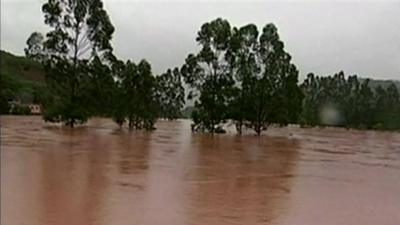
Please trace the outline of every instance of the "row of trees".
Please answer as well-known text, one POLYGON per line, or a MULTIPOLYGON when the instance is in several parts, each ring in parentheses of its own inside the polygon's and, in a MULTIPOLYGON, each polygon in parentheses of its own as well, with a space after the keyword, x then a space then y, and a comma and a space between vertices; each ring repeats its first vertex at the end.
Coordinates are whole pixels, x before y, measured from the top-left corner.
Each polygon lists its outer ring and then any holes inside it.
POLYGON ((41 63, 45 67, 48 93, 43 93, 41 99, 43 106, 43 116, 46 121, 55 122, 62 122, 70 127, 84 123, 92 116, 98 115, 111 117, 121 126, 126 120, 130 129, 152 129, 156 118, 161 116, 171 119, 179 117, 180 110, 184 103, 183 95, 184 91, 179 72, 169 70, 164 74, 156 78, 152 73, 151 66, 145 59, 136 64, 130 61, 124 62, 115 57, 111 44, 114 28, 100 0, 50 0, 41 7, 45 17, 45 24, 50 27, 50 31, 44 36, 36 31, 28 38, 25 52, 28 57, 41 63))
POLYGON ((356 77, 350 77, 346 80, 343 73, 330 77, 320 77, 310 74, 302 85, 298 86, 298 70, 291 60, 291 56, 286 52, 275 25, 267 23, 260 32, 255 24, 250 24, 240 27, 232 27, 228 21, 220 18, 204 24, 198 32, 196 40, 200 47, 199 52, 189 54, 181 68, 175 68, 157 76, 153 75, 150 64, 145 60, 136 63, 129 61, 123 62, 114 55, 111 43, 114 28, 100 0, 50 0, 42 7, 45 17, 45 22, 51 30, 44 36, 36 32, 29 37, 25 51, 27 56, 42 63, 46 71, 46 82, 49 92, 42 97, 44 120, 54 122, 62 122, 70 126, 86 122, 89 117, 98 115, 112 117, 121 127, 126 121, 130 129, 152 129, 157 117, 172 119, 178 118, 185 103, 185 91, 182 82, 187 83, 188 99, 194 100, 194 109, 192 114, 194 131, 223 132, 222 125, 228 121, 233 121, 239 134, 245 126, 259 134, 273 124, 284 125, 301 122, 306 125, 315 125, 324 124, 373 127, 378 125, 391 126, 393 121, 384 120, 388 117, 397 119, 400 112, 389 106, 399 102, 398 94, 391 86, 387 89, 379 88, 373 91, 368 88, 368 80, 360 84, 356 77), (338 112, 337 120, 324 119, 324 111, 330 107, 338 112))
POLYGON ((229 119, 235 122, 238 133, 242 132, 242 126, 253 129, 258 135, 271 124, 285 124, 296 121, 301 109, 302 94, 298 84, 298 71, 291 61, 291 57, 284 49, 284 45, 279 37, 277 29, 273 24, 267 24, 260 33, 255 24, 249 24, 239 28, 231 27, 228 21, 221 19, 217 19, 203 25, 198 33, 196 40, 201 47, 199 52, 188 56, 182 68, 182 75, 190 88, 189 98, 198 97, 195 103, 195 108, 193 113, 194 129, 203 131, 216 132, 222 131, 221 125, 229 119))
POLYGON ((343 71, 333 76, 323 77, 316 76, 313 74, 308 74, 307 78, 301 86, 305 94, 305 98, 303 102, 303 109, 300 124, 313 126, 321 124, 359 128, 390 129, 400 129, 400 97, 397 87, 392 83, 386 88, 379 85, 373 90, 370 86, 370 80, 366 79, 362 81, 355 76, 350 76, 346 79, 343 71))

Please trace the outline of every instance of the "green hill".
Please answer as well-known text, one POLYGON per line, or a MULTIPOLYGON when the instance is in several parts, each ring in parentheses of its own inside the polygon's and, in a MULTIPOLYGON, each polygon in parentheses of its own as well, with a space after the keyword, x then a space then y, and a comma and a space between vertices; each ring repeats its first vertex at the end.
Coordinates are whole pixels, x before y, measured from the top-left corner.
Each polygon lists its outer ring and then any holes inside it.
POLYGON ((41 65, 38 63, 23 56, 16 56, 6 51, 0 50, 0 73, 3 75, 9 75, 16 79, 27 81, 37 82, 42 83, 44 82, 44 77, 45 73, 41 65))
POLYGON ((23 56, 16 56, 5 51, 0 50, 0 111, 3 113, 8 111, 7 108, 8 107, 7 101, 12 100, 20 100, 25 103, 38 102, 41 94, 45 87, 44 76, 45 78, 45 72, 40 64, 23 56))

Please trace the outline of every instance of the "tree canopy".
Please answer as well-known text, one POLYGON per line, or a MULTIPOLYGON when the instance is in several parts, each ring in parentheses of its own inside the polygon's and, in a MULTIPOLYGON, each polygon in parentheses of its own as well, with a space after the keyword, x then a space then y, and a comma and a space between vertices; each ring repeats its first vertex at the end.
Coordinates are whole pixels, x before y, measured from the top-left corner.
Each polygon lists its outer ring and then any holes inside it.
POLYGON ((50 31, 44 37, 35 31, 28 39, 25 51, 28 57, 36 58, 44 64, 46 71, 46 83, 51 93, 51 99, 44 104, 44 119, 48 121, 57 122, 63 122, 72 127, 77 123, 84 123, 91 114, 90 108, 86 107, 86 100, 87 93, 85 89, 93 80, 90 76, 90 64, 99 66, 99 63, 110 63, 114 58, 112 54, 112 47, 110 43, 114 29, 109 17, 103 7, 103 3, 99 0, 50 0, 42 5, 42 9, 45 19, 45 24, 50 27, 50 31))
POLYGON ((156 77, 156 93, 157 99, 159 106, 159 117, 168 119, 172 120, 181 117, 181 111, 184 105, 185 101, 185 91, 182 82, 182 76, 178 68, 174 68, 173 70, 169 69, 165 73, 160 75, 156 77))
MULTIPOLYGON (((257 27, 252 23, 239 28, 232 28, 227 21, 219 18, 203 25, 198 33, 197 41, 202 47, 198 54, 191 54, 187 57, 186 62, 182 69, 182 74, 190 87, 199 93, 199 98, 195 103, 195 108, 193 114, 195 129, 206 130, 213 133, 217 130, 221 130, 220 125, 228 119, 234 120, 239 134, 243 125, 253 129, 258 135, 271 124, 285 124, 296 121, 301 108, 302 94, 297 84, 298 80, 298 72, 296 68, 291 62, 291 56, 285 52, 283 43, 279 38, 276 26, 272 24, 265 25, 260 36, 257 27)), ((191 91, 188 97, 192 97, 191 91)))

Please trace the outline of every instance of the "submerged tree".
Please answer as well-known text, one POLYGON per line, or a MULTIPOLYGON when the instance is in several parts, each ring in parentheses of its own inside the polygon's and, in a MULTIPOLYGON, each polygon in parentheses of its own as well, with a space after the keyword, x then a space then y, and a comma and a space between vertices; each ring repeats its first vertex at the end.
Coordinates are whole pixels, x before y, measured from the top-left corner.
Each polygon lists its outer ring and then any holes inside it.
POLYGON ((259 135, 264 130, 271 124, 280 124, 284 125, 291 122, 297 122, 297 118, 301 110, 302 94, 297 84, 298 80, 298 72, 295 66, 291 62, 291 58, 289 54, 284 51, 284 43, 280 41, 276 27, 272 24, 267 24, 263 29, 259 38, 257 28, 254 24, 249 24, 237 30, 231 41, 230 56, 231 67, 236 76, 240 89, 236 102, 233 107, 239 106, 241 108, 232 110, 238 115, 237 120, 237 126, 240 134, 243 121, 259 135))
POLYGON ((152 76, 151 67, 149 63, 145 60, 142 60, 137 66, 132 62, 127 62, 120 78, 120 87, 121 99, 116 101, 119 113, 123 112, 126 115, 114 114, 117 122, 122 121, 127 117, 129 129, 141 129, 143 128, 149 130, 154 128, 154 123, 157 117, 157 103, 155 94, 156 82, 154 76, 152 76))
POLYGON ((127 111, 127 105, 125 95, 125 90, 123 90, 122 81, 124 81, 125 76, 126 64, 121 60, 115 60, 112 65, 111 68, 111 72, 115 80, 114 84, 112 88, 113 90, 111 96, 112 101, 111 105, 111 109, 110 111, 112 120, 117 123, 121 128, 126 121, 127 111))
MULTIPOLYGON (((375 96, 372 89, 369 87, 370 83, 370 79, 366 79, 361 85, 359 89, 357 105, 358 105, 357 110, 358 108, 357 115, 357 121, 356 126, 361 127, 369 128, 373 128, 374 124, 374 102, 375 96)), ((349 107, 353 107, 351 106, 349 105, 349 107)))
MULTIPOLYGON (((193 120, 197 129, 215 132, 226 119, 233 119, 239 134, 243 125, 252 128, 258 135, 271 124, 279 124, 284 125, 290 123, 297 122, 297 118, 301 110, 302 94, 298 86, 298 72, 291 60, 291 56, 285 52, 283 43, 280 39, 276 27, 272 24, 268 24, 264 27, 260 36, 256 27, 253 23, 239 28, 231 28, 227 20, 217 19, 203 25, 198 33, 197 40, 202 47, 197 55, 190 54, 186 60, 186 64, 182 68, 182 73, 187 83, 200 95, 195 104, 195 108, 193 112, 193 120)), ((192 97, 191 92, 188 97, 192 97)))
POLYGON ((302 111, 299 123, 304 126, 305 125, 309 125, 314 126, 318 124, 319 124, 319 120, 318 111, 319 106, 318 99, 320 92, 318 79, 320 77, 316 77, 313 73, 309 73, 304 81, 300 86, 302 90, 304 97, 302 104, 302 111))
POLYGON ((183 108, 185 100, 185 92, 184 88, 182 84, 182 80, 180 72, 178 68, 175 68, 172 72, 169 68, 166 73, 162 74, 156 78, 157 86, 156 91, 157 99, 159 107, 159 116, 162 118, 166 118, 171 120, 177 118, 181 116, 181 109, 183 108))
POLYGON ((203 24, 197 35, 196 41, 201 45, 201 51, 197 54, 190 54, 187 58, 185 63, 181 70, 184 79, 191 89, 188 98, 199 97, 195 102, 195 108, 192 115, 194 122, 194 129, 208 131, 212 133, 222 131, 220 125, 227 119, 228 105, 230 96, 234 83, 232 76, 229 70, 229 64, 226 58, 226 54, 229 46, 229 42, 231 35, 231 28, 229 22, 219 18, 210 22, 203 24))
POLYGON ((260 72, 260 68, 257 56, 259 46, 258 39, 258 30, 255 24, 244 25, 241 29, 233 28, 232 35, 229 45, 227 56, 230 66, 230 70, 233 75, 236 82, 236 86, 233 90, 233 99, 230 103, 229 108, 229 117, 234 121, 238 133, 242 134, 242 128, 248 117, 249 109, 253 95, 253 83, 260 72))
POLYGON ((83 85, 86 86, 84 100, 85 98, 85 106, 88 110, 91 116, 108 116, 112 115, 114 101, 119 99, 114 99, 114 92, 116 91, 115 74, 113 74, 112 67, 108 66, 109 65, 103 63, 99 57, 95 56, 91 62, 87 66, 86 75, 87 73, 87 78, 82 81, 83 85))
POLYGON ((91 114, 90 109, 84 105, 88 102, 84 99, 87 94, 85 89, 89 79, 88 66, 96 58, 95 64, 109 62, 112 58, 112 48, 110 43, 114 29, 109 17, 103 7, 101 0, 50 0, 42 6, 42 10, 45 16, 45 23, 51 28, 47 34, 40 54, 40 35, 34 33, 28 40, 27 54, 33 56, 40 56, 46 71, 46 83, 52 95, 52 99, 44 104, 44 119, 53 122, 62 122, 72 127, 77 123, 84 123, 91 114))
POLYGON ((379 85, 375 90, 376 94, 376 98, 374 108, 375 128, 382 129, 396 130, 400 129, 400 97, 399 92, 395 84, 392 83, 385 89, 379 85))

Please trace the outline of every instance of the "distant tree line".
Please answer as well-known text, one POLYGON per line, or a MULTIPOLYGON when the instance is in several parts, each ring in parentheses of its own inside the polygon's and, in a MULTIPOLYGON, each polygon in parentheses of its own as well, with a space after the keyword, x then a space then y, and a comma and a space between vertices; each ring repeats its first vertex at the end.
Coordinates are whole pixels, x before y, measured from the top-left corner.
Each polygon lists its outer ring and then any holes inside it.
POLYGON ((35 31, 28 39, 25 52, 28 57, 41 63, 46 71, 46 84, 48 91, 41 97, 44 120, 52 122, 61 122, 71 127, 84 123, 92 116, 103 116, 110 117, 122 127, 126 122, 129 129, 153 129, 156 118, 173 119, 181 117, 186 97, 195 103, 192 112, 193 130, 215 133, 224 132, 223 125, 229 121, 234 124, 239 134, 245 128, 254 130, 258 135, 272 125, 284 126, 293 122, 311 126, 322 125, 391 129, 400 129, 399 93, 396 87, 370 89, 367 80, 361 83, 354 75, 346 79, 343 73, 328 77, 320 77, 309 74, 306 80, 299 86, 298 71, 278 34, 277 27, 273 24, 266 24, 260 31, 254 23, 238 27, 232 27, 227 20, 219 18, 203 24, 197 34, 196 40, 200 47, 198 52, 189 54, 181 68, 168 69, 164 74, 154 76, 149 62, 142 60, 138 63, 119 60, 113 53, 111 42, 114 28, 104 7, 101 0, 50 0, 41 7, 45 17, 45 23, 51 28, 45 36, 35 31), (183 83, 188 87, 186 93, 183 83))
POLYGON ((400 129, 400 99, 398 89, 392 82, 386 89, 379 85, 375 89, 370 88, 369 79, 361 81, 355 76, 350 76, 346 79, 343 72, 340 72, 332 76, 320 77, 310 73, 301 85, 305 97, 303 101, 302 114, 299 123, 305 125, 311 126, 320 125, 330 125, 341 126, 349 128, 380 129, 385 129, 396 130, 400 129))

